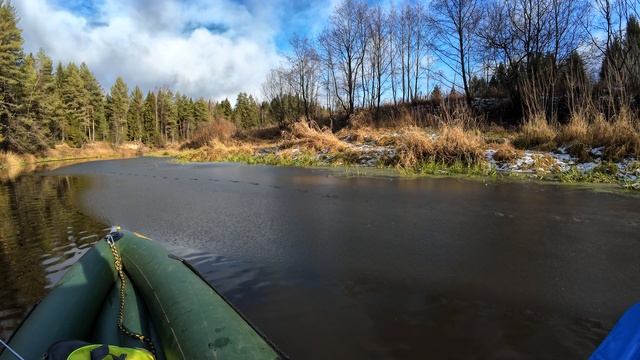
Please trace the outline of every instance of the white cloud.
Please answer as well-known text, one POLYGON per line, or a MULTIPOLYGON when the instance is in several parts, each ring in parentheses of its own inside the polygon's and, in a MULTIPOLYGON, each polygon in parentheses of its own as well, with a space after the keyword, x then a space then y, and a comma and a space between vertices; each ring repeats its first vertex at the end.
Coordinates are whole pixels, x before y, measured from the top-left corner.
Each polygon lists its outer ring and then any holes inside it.
POLYGON ((87 63, 107 90, 119 75, 132 87, 138 85, 145 90, 164 85, 188 95, 217 99, 228 97, 232 100, 240 90, 259 95, 261 84, 268 70, 283 60, 274 43, 275 35, 280 31, 278 18, 269 10, 276 5, 261 2, 241 4, 228 0, 215 1, 197 0, 187 4, 181 0, 105 0, 91 20, 66 9, 56 7, 47 0, 22 0, 13 2, 20 16, 26 51, 35 52, 42 47, 55 61, 87 63))

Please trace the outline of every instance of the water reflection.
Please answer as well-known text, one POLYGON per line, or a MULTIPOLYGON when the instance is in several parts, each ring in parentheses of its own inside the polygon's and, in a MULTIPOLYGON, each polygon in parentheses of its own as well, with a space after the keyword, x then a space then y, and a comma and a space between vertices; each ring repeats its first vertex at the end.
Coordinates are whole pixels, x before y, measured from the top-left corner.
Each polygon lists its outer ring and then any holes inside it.
POLYGON ((74 177, 49 177, 34 175, 28 175, 0 183, 0 338, 7 339, 32 306, 42 299, 50 287, 57 282, 64 273, 98 238, 106 226, 80 213, 73 204, 73 198, 79 190, 87 185, 85 180, 74 177))

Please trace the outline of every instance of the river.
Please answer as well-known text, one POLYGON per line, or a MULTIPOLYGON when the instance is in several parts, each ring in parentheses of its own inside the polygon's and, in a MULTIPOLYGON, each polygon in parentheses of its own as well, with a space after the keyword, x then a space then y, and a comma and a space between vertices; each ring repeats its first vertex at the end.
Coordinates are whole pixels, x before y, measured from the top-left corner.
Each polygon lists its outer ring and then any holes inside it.
POLYGON ((308 169, 228 164, 178 164, 160 157, 81 163, 49 172, 26 175, 0 185, 0 333, 5 339, 27 311, 102 232, 107 224, 116 224, 146 234, 189 258, 211 283, 281 349, 295 359, 447 358, 456 359, 513 358, 582 359, 592 352, 625 309, 640 299, 640 198, 635 195, 529 182, 477 181, 455 179, 346 176, 340 169, 308 169))

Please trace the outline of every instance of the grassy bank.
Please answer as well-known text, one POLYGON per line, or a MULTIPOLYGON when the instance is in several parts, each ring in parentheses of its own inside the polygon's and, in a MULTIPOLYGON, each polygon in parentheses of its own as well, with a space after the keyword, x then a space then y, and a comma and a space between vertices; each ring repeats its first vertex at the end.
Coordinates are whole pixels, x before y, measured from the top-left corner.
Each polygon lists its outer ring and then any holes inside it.
POLYGON ((0 171, 4 177, 10 177, 45 162, 61 160, 130 157, 139 155, 170 156, 184 162, 235 162, 283 166, 320 167, 340 166, 391 169, 400 175, 415 176, 458 176, 523 178, 570 183, 597 183, 616 184, 626 188, 640 190, 640 121, 629 112, 622 112, 607 120, 599 113, 575 112, 565 124, 549 123, 544 116, 532 116, 519 127, 509 128, 485 124, 463 111, 443 114, 428 126, 419 127, 411 124, 407 119, 387 127, 377 127, 362 114, 358 114, 353 125, 336 132, 301 120, 284 128, 270 127, 239 130, 231 123, 221 120, 201 129, 189 142, 162 149, 151 150, 140 144, 130 143, 115 147, 105 143, 88 144, 78 149, 60 144, 39 157, 0 153, 0 171))
POLYGON ((126 143, 119 146, 114 146, 104 142, 96 142, 86 144, 80 148, 75 148, 71 147, 66 144, 59 144, 39 155, 25 154, 18 154, 10 152, 0 152, 0 180, 11 179, 16 177, 23 173, 32 171, 42 167, 45 165, 49 168, 55 167, 55 163, 62 163, 74 161, 135 157, 143 154, 149 149, 138 143, 126 143))
POLYGON ((551 124, 542 117, 535 117, 518 128, 508 129, 497 126, 479 126, 469 117, 452 121, 441 121, 437 126, 419 127, 408 125, 380 128, 365 125, 343 129, 336 133, 300 121, 285 129, 269 128, 238 131, 227 125, 207 130, 195 143, 185 144, 180 150, 170 154, 180 161, 229 161, 246 163, 291 166, 363 166, 395 169, 398 173, 412 176, 431 175, 453 175, 495 177, 519 177, 571 183, 609 183, 640 190, 640 131, 635 120, 628 114, 622 114, 608 121, 600 117, 589 118, 583 114, 574 114, 566 124, 551 124))

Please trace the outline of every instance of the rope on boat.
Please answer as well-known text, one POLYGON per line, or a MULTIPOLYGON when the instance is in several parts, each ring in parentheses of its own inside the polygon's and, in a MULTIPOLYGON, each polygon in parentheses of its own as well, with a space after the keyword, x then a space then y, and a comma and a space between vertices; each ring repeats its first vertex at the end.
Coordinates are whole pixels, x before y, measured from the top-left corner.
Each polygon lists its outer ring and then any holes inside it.
POLYGON ((124 324, 125 296, 125 286, 126 282, 121 257, 116 246, 113 234, 118 232, 116 227, 112 227, 111 232, 106 236, 106 240, 111 250, 114 260, 115 266, 120 282, 120 293, 119 316, 117 322, 117 326, 119 330, 128 336, 134 338, 147 345, 152 354, 156 356, 155 346, 150 338, 138 333, 134 332, 127 328, 124 324))
POLYGON ((21 360, 26 360, 21 356, 6 343, 0 339, 0 345, 4 346, 4 347, 18 359, 21 360))

